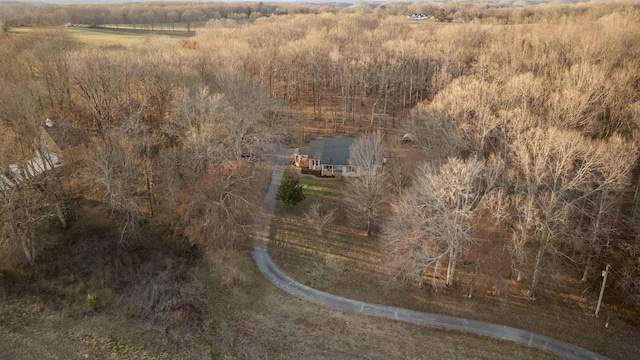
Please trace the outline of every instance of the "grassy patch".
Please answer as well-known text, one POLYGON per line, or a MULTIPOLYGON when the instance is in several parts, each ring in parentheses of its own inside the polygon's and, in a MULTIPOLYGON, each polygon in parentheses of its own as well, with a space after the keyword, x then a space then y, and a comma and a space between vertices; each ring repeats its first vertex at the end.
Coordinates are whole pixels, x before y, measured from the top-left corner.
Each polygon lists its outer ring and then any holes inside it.
MULTIPOLYGON (((188 32, 187 23, 181 22, 175 23, 162 23, 153 25, 153 31, 168 32, 188 32)), ((151 25, 125 24, 107 24, 100 27, 105 28, 124 30, 151 30, 151 25)), ((193 34, 197 28, 202 28, 205 24, 204 22, 192 22, 190 28, 190 32, 193 34)))
POLYGON ((304 192, 306 196, 314 197, 336 195, 345 189, 346 185, 344 178, 321 178, 310 175, 302 175, 298 172, 292 169, 288 169, 285 173, 289 175, 299 177, 300 184, 304 186, 304 192))
POLYGON ((71 35, 79 42, 87 45, 110 46, 122 46, 128 48, 134 48, 142 45, 153 37, 159 35, 182 39, 193 36, 193 33, 179 32, 163 32, 161 33, 142 30, 102 28, 83 28, 78 27, 69 29, 71 35))

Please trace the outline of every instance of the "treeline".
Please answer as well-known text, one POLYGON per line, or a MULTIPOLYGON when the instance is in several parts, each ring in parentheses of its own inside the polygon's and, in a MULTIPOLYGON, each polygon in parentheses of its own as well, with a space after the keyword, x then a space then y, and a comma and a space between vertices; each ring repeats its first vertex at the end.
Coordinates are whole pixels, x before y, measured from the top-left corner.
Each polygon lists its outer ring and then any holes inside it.
MULTIPOLYGON (((422 102, 413 109, 408 126, 425 150, 440 149, 449 160, 440 168, 426 165, 416 183, 400 200, 394 220, 406 225, 407 217, 415 217, 412 236, 405 237, 410 244, 421 231, 441 241, 437 246, 423 249, 420 265, 424 271, 426 261, 435 272, 440 261, 447 270, 446 283, 452 281, 457 260, 473 245, 470 237, 482 208, 486 209, 509 234, 505 247, 512 265, 512 279, 528 282, 528 297, 534 298, 551 258, 567 260, 567 266, 554 271, 567 271, 583 281, 598 280, 605 263, 616 262, 618 285, 636 293, 638 284, 632 285, 638 270, 632 261, 638 253, 637 231, 639 181, 634 171, 638 163, 639 90, 640 66, 634 59, 640 54, 640 28, 634 19, 640 14, 636 6, 599 17, 579 16, 557 25, 531 24, 524 27, 496 27, 475 30, 482 35, 482 46, 475 48, 461 74, 441 89, 432 100, 422 102), (437 188, 451 189, 444 193, 437 188)), ((397 231, 389 237, 400 242, 395 262, 412 253, 401 228, 395 227, 397 231)))
POLYGON ((14 2, 6 2, 1 5, 0 21, 11 27, 24 26, 53 26, 68 23, 99 26, 107 24, 127 24, 150 28, 157 24, 194 23, 202 23, 214 19, 252 19, 277 15, 313 14, 328 13, 371 13, 381 16, 407 16, 413 13, 421 13, 445 22, 496 24, 520 24, 544 22, 551 23, 563 22, 576 17, 595 19, 613 11, 625 12, 629 5, 622 3, 614 3, 602 6, 558 4, 523 7, 512 7, 499 5, 447 3, 439 4, 375 4, 352 6, 348 3, 324 4, 309 4, 287 3, 272 4, 260 2, 250 3, 221 3, 163 2, 130 3, 99 5, 95 4, 85 5, 29 4, 14 2))
POLYGON ((216 2, 206 3, 184 2, 178 3, 164 2, 154 3, 129 3, 105 5, 69 5, 8 3, 0 4, 1 13, 0 21, 4 21, 7 26, 53 26, 68 23, 99 26, 107 24, 126 24, 146 26, 150 27, 156 24, 190 23, 203 22, 212 19, 245 19, 256 18, 265 16, 321 12, 329 9, 325 7, 310 5, 284 4, 273 5, 260 2, 252 3, 232 3, 216 2))
MULTIPOLYGON (((385 15, 391 9, 379 9, 369 16, 359 13, 325 13, 317 15, 258 19, 250 27, 223 20, 211 20, 197 41, 202 50, 211 52, 214 61, 231 64, 269 89, 274 97, 285 99, 298 116, 304 116, 311 107, 314 119, 327 128, 339 129, 349 125, 371 126, 375 123, 391 126, 418 102, 431 99, 450 82, 459 77, 484 72, 492 77, 531 72, 550 78, 557 75, 548 64, 554 61, 567 68, 580 59, 564 59, 571 55, 566 51, 577 48, 572 41, 579 36, 574 29, 583 29, 593 23, 600 27, 616 21, 610 17, 620 16, 628 18, 637 12, 637 6, 612 4, 584 7, 570 7, 562 23, 550 24, 545 17, 539 17, 537 24, 501 27, 473 23, 453 26, 408 20, 403 16, 385 15), (543 32, 545 25, 553 31, 543 32)), ((614 41, 609 46, 618 45, 622 54, 628 55, 627 47, 623 43, 631 34, 621 34, 622 41, 608 34, 614 41)), ((546 14, 556 7, 526 10, 546 14)), ((523 9, 509 9, 513 14, 523 9)))
POLYGON ((212 299, 200 289, 198 274, 206 269, 207 283, 228 292, 247 283, 247 277, 238 268, 243 264, 261 194, 269 169, 259 159, 275 145, 288 137, 290 119, 281 103, 241 74, 206 62, 206 56, 196 56, 173 39, 157 38, 132 51, 120 46, 103 47, 78 44, 64 27, 31 29, 28 36, 0 34, 0 56, 12 60, 0 63, 0 271, 2 300, 23 302, 25 297, 64 316, 89 310, 107 313, 110 318, 122 316, 132 329, 153 327, 168 348, 201 335, 210 319, 212 299))
POLYGON ((34 37, 0 36, 2 56, 13 59, 0 65, 2 128, 7 139, 0 148, 0 169, 17 184, 2 191, 2 245, 23 248, 29 262, 37 262, 36 251, 51 217, 58 217, 65 228, 69 212, 80 211, 68 206, 71 195, 87 191, 105 203, 119 223, 122 240, 135 239, 143 223, 179 221, 190 240, 198 242, 218 234, 228 241, 233 239, 229 232, 243 229, 249 217, 235 218, 234 214, 251 206, 253 195, 242 190, 254 186, 248 159, 258 157, 288 136, 288 118, 279 103, 241 74, 216 66, 201 67, 202 58, 186 51, 176 42, 159 39, 132 53, 122 48, 79 48, 68 36, 66 30, 43 30, 34 37), (42 131, 46 117, 50 118, 58 129, 63 129, 70 144, 82 136, 86 149, 73 161, 73 157, 65 157, 67 173, 45 172, 46 176, 15 176, 15 165, 25 170, 30 159, 44 155, 42 131), (78 187, 60 186, 65 182, 60 176, 80 179, 78 187), (217 232, 206 230, 208 226, 220 227, 217 232), (189 224, 197 227, 197 231, 187 230, 189 224))

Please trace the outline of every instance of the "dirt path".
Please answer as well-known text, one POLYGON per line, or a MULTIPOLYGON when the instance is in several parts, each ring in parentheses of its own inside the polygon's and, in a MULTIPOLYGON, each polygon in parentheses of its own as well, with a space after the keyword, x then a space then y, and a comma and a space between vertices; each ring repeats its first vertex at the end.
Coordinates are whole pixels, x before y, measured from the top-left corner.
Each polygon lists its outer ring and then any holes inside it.
POLYGON ((260 270, 275 286, 292 295, 301 299, 339 310, 402 321, 436 329, 446 329, 484 336, 496 339, 509 341, 570 359, 605 359, 605 357, 576 346, 531 332, 510 327, 479 321, 436 314, 419 312, 395 307, 374 304, 348 299, 310 288, 295 281, 283 273, 273 262, 268 253, 267 244, 268 230, 272 214, 275 207, 275 195, 283 176, 286 163, 289 158, 290 151, 282 150, 273 156, 275 166, 270 186, 264 200, 262 211, 263 218, 256 230, 254 245, 253 257, 260 270))

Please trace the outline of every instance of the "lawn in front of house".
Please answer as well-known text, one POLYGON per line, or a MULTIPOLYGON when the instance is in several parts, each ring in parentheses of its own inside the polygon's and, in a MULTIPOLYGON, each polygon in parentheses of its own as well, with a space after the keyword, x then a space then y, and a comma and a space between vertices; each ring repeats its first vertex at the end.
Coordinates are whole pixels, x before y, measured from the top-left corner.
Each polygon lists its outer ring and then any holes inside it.
POLYGON ((339 194, 345 189, 346 185, 345 179, 341 177, 318 177, 308 174, 300 174, 300 171, 292 167, 285 170, 285 175, 289 175, 297 177, 300 183, 304 188, 304 194, 308 197, 327 196, 339 194))

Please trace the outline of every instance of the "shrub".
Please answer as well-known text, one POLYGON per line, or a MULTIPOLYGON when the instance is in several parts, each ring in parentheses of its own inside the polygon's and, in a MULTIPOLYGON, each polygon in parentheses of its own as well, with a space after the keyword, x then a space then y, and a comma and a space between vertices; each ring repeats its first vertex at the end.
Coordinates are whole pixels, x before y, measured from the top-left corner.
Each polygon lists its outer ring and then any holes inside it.
POLYGON ((96 301, 95 297, 91 294, 87 294, 86 298, 85 299, 85 305, 87 310, 92 311, 94 310, 96 305, 96 301))
POLYGON ((278 189, 276 196, 276 200, 281 201, 285 204, 289 206, 294 206, 301 201, 305 199, 305 196, 303 192, 303 186, 299 183, 299 179, 286 174, 284 178, 278 189))

